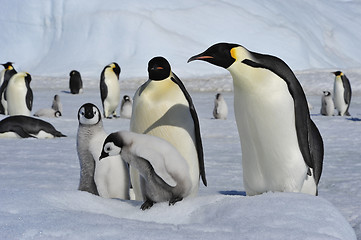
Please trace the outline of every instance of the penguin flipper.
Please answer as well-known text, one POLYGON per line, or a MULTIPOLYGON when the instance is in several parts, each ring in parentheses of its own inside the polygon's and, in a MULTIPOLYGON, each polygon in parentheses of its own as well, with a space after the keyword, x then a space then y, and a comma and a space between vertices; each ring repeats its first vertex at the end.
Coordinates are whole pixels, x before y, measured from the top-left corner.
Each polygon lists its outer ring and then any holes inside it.
POLYGON ((28 87, 28 90, 26 96, 26 104, 29 111, 32 111, 33 99, 33 93, 30 87, 28 87))
POLYGON ((317 185, 321 176, 323 165, 324 147, 322 137, 318 129, 312 120, 310 120, 310 124, 309 129, 310 137, 309 141, 311 158, 312 160, 312 165, 310 166, 313 170, 313 173, 316 185, 317 185))
POLYGON ((27 132, 20 126, 13 126, 9 131, 13 132, 17 134, 22 138, 35 138, 35 137, 27 132))
POLYGON ((105 78, 103 74, 102 73, 100 84, 100 92, 102 103, 103 105, 103 103, 106 98, 108 94, 108 90, 106 85, 105 82, 105 78))
POLYGON ((186 98, 188 102, 191 115, 193 119, 194 123, 195 130, 196 146, 198 157, 200 175, 202 179, 204 185, 207 186, 206 174, 205 171, 204 158, 203 149, 200 131, 200 127, 198 117, 194 106, 192 100, 191 96, 190 96, 185 87, 181 81, 177 76, 176 74, 172 72, 173 76, 174 77, 171 77, 172 81, 178 85, 182 91, 186 98))

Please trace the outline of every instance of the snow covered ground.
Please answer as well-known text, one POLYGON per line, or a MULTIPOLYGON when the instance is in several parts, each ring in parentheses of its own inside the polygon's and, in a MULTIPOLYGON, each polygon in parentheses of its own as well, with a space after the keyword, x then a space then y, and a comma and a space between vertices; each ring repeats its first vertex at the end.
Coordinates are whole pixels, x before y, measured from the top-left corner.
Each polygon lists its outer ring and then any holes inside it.
MULTIPOLYGON (((198 197, 191 199, 186 199, 170 207, 166 203, 156 204, 151 210, 143 212, 139 209, 142 202, 105 199, 77 190, 79 178, 79 165, 76 152, 77 110, 84 102, 92 102, 100 107, 100 95, 97 86, 97 79, 86 80, 84 93, 80 95, 67 94, 68 78, 46 78, 34 77, 32 84, 34 92, 34 110, 45 107, 50 107, 54 94, 59 94, 65 111, 60 119, 46 119, 68 137, 59 139, 42 140, 30 139, 0 139, 1 156, 0 167, 0 239, 120 239, 124 238, 139 239, 344 239, 356 239, 355 233, 361 239, 361 169, 360 156, 361 98, 359 94, 354 97, 350 110, 352 117, 325 117, 319 115, 321 94, 309 96, 309 101, 313 106, 312 117, 321 131, 325 144, 324 170, 319 187, 319 197, 290 193, 267 193, 259 196, 249 197, 245 196, 242 180, 241 155, 239 139, 233 114, 233 92, 223 91, 229 107, 229 117, 226 121, 212 119, 213 100, 217 90, 201 91, 205 84, 199 79, 185 79, 186 86, 199 90, 191 92, 200 120, 204 149, 208 187, 201 186, 198 197)), ((129 129, 129 119, 103 120, 107 132, 129 129)), ((328 72, 307 72, 298 74, 299 79, 308 78, 309 82, 305 85, 305 89, 311 89, 313 82, 325 78, 324 74, 332 78, 328 72)), ((135 89, 127 88, 128 81, 122 81, 122 94, 134 95, 135 89)), ((225 84, 229 81, 229 77, 223 77, 225 84)))

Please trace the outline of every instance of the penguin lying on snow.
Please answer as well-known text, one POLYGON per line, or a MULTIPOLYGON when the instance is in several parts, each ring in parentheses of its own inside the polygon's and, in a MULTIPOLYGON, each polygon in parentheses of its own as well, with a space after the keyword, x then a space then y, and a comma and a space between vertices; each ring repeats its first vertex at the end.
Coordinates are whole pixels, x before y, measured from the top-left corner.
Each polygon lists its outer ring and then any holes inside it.
POLYGON ((34 114, 34 116, 40 117, 57 118, 62 116, 62 112, 61 114, 62 109, 62 105, 60 101, 60 97, 57 95, 55 95, 53 100, 51 108, 44 108, 37 110, 34 114))
POLYGON ((202 60, 226 69, 232 74, 234 89, 234 110, 242 148, 243 181, 247 195, 260 194, 269 191, 302 192, 317 195, 317 186, 322 172, 323 156, 323 143, 322 138, 316 126, 311 119, 305 95, 301 86, 291 69, 280 59, 276 57, 252 52, 237 44, 219 43, 212 46, 202 53, 192 57, 187 61, 202 60))
POLYGON ((0 137, 14 137, 27 138, 31 137, 38 138, 46 138, 63 137, 67 137, 60 132, 55 129, 54 126, 47 122, 39 119, 27 116, 19 115, 14 116, 10 116, 0 121, 0 137))
POLYGON ((141 183, 142 190, 145 200, 141 207, 142 210, 148 209, 152 207, 154 203, 168 201, 170 206, 181 200, 189 195, 192 185, 189 173, 188 165, 186 161, 172 145, 163 139, 149 135, 124 131, 120 131, 111 134, 105 139, 101 155, 99 160, 106 161, 105 157, 118 155, 120 154, 123 160, 139 171, 141 178, 141 183))
POLYGON ((77 136, 77 150, 81 168, 79 185, 78 189, 82 191, 86 191, 100 196, 106 198, 110 198, 129 199, 129 173, 127 164, 121 160, 119 155, 110 157, 100 162, 99 158, 104 140, 107 136, 104 130, 100 111, 94 104, 86 103, 80 107, 78 114, 79 126, 77 136))
MULTIPOLYGON (((198 117, 190 95, 181 81, 171 70, 169 62, 163 57, 155 57, 148 62, 148 69, 149 79, 142 85, 138 89, 134 95, 133 100, 133 109, 130 124, 130 129, 132 132, 148 134, 162 138, 168 141, 175 147, 188 163, 192 185, 191 196, 195 196, 198 192, 199 186, 199 179, 202 178, 204 185, 207 185, 204 164, 203 150, 198 117)), ((139 189, 139 183, 136 171, 131 170, 131 175, 132 183, 137 201, 142 199, 139 189)))

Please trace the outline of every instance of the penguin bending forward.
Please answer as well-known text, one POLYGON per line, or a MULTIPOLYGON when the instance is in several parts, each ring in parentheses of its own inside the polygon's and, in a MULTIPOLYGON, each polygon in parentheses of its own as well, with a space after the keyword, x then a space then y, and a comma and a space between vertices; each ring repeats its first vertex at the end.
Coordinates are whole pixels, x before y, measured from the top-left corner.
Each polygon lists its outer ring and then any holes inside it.
POLYGON ((350 82, 349 80, 344 73, 340 71, 332 72, 335 76, 333 93, 334 103, 335 107, 338 112, 338 115, 342 116, 347 115, 345 116, 350 116, 350 113, 348 112, 351 100, 352 91, 351 88, 350 82))
POLYGON ((11 138, 40 138, 38 139, 61 137, 67 137, 65 135, 55 129, 55 127, 49 123, 40 119, 35 118, 27 116, 19 115, 10 116, 0 121, 0 138, 4 137, 11 138))
POLYGON ((32 90, 30 86, 31 78, 30 74, 24 72, 20 72, 13 75, 10 79, 7 87, 5 91, 6 101, 7 99, 8 115, 23 115, 30 116, 32 110, 33 100, 33 94, 32 90))
POLYGON ((188 196, 191 189, 192 185, 187 162, 175 148, 168 142, 160 138, 149 135, 136 133, 125 131, 120 131, 111 134, 105 139, 101 155, 99 159, 106 162, 103 158, 110 156, 115 156, 120 154, 123 160, 139 171, 141 178, 141 188, 145 201, 140 208, 144 210, 151 208, 154 203, 168 201, 170 206, 188 196))
MULTIPOLYGON (((164 139, 171 143, 179 152, 187 162, 189 167, 189 173, 192 184, 190 195, 194 196, 197 194, 199 186, 199 178, 202 178, 204 185, 207 185, 204 166, 203 151, 198 117, 191 98, 185 87, 179 78, 171 71, 171 67, 168 61, 162 57, 155 57, 149 61, 148 66, 149 80, 139 87, 133 98, 133 104, 132 115, 130 123, 130 130, 133 132, 147 134, 159 137, 164 139)), ((137 201, 143 199, 142 193, 140 192, 139 177, 138 172, 131 167, 131 179, 137 201)))
POLYGON ((120 94, 119 77, 121 69, 117 63, 114 62, 104 67, 101 73, 100 82, 100 92, 103 109, 104 117, 109 118, 116 117, 116 110, 119 105, 120 101, 120 94))
POLYGON ((104 130, 100 111, 94 104, 86 103, 79 108, 78 115, 79 124, 77 136, 77 151, 81 169, 80 174, 80 180, 78 189, 82 191, 86 191, 100 196, 106 198, 110 198, 129 199, 129 173, 127 164, 123 162, 119 155, 110 157, 100 162, 99 159, 102 149, 103 143, 107 135, 104 130))
POLYGON ((269 191, 302 192, 317 195, 317 186, 321 175, 323 162, 323 140, 316 126, 310 117, 305 95, 301 86, 291 69, 279 58, 249 51, 241 45, 226 43, 219 43, 212 46, 202 53, 192 57, 187 61, 202 60, 226 69, 231 73, 233 79, 234 93, 234 108, 236 121, 241 142, 242 154, 243 177, 244 185, 247 195, 255 195, 269 191))

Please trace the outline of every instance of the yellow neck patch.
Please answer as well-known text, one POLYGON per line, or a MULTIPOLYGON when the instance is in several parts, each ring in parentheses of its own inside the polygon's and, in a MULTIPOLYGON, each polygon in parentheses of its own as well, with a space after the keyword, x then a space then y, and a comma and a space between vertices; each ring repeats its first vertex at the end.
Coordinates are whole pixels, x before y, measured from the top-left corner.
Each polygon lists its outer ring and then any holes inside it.
POLYGON ((236 48, 232 48, 230 51, 232 57, 236 60, 237 60, 237 52, 236 48))

